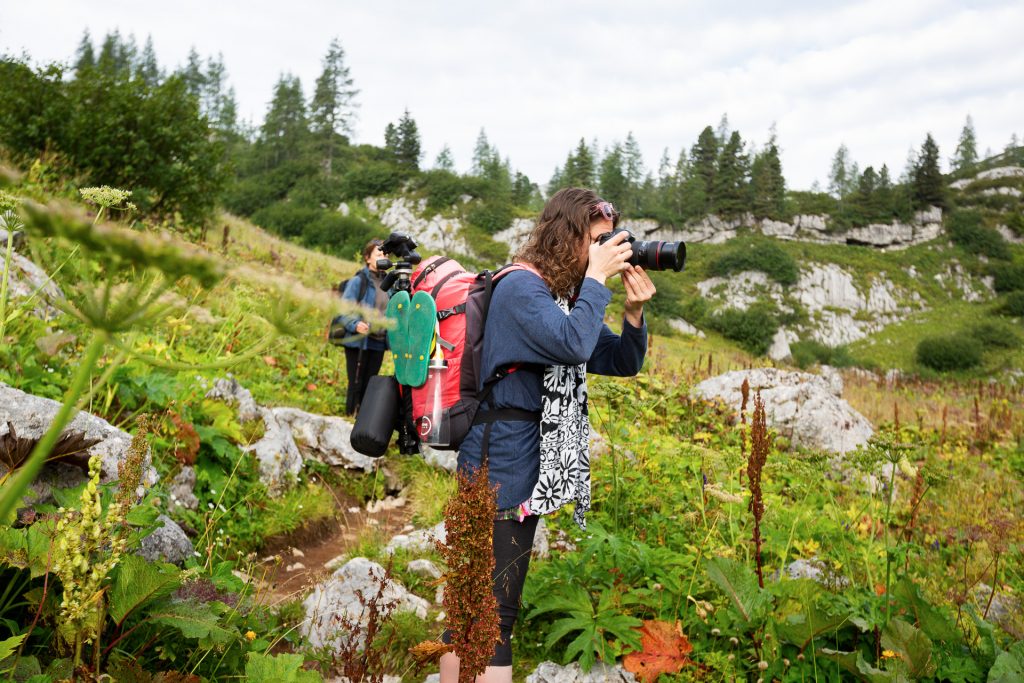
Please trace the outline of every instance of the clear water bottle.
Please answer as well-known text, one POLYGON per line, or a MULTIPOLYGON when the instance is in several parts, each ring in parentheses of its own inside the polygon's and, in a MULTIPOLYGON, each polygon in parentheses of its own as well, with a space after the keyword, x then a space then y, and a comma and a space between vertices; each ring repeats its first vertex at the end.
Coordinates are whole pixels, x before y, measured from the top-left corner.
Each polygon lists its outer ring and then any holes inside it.
POLYGON ((418 429, 421 442, 431 446, 447 446, 450 442, 450 430, 449 415, 443 406, 443 391, 448 370, 448 363, 443 359, 432 359, 428 367, 428 374, 425 386, 425 394, 426 400, 424 413, 419 422, 418 429))

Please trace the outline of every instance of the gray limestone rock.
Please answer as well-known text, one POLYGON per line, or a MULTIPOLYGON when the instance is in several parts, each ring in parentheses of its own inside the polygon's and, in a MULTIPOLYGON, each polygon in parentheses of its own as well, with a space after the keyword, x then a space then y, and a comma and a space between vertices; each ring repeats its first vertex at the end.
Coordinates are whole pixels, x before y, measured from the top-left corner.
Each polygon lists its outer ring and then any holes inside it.
MULTIPOLYGON (((9 271, 8 294, 13 303, 32 298, 32 311, 34 315, 48 320, 56 318, 60 311, 46 302, 65 298, 61 290, 39 266, 21 254, 13 252, 9 271)), ((0 263, 6 250, 6 239, 0 249, 0 263)))
POLYGON ((353 423, 340 417, 318 415, 287 407, 279 407, 270 409, 279 424, 289 429, 301 453, 308 459, 314 459, 329 465, 351 469, 360 469, 366 472, 372 471, 377 461, 356 451, 351 447, 350 440, 353 423))
POLYGON ((427 617, 429 602, 409 592, 399 582, 385 579, 385 568, 361 556, 351 560, 334 572, 328 580, 317 585, 303 603, 305 618, 298 629, 314 648, 326 647, 337 652, 351 636, 362 637, 359 626, 365 626, 367 617, 363 602, 372 599, 380 593, 379 611, 384 618, 394 611, 412 612, 422 619, 427 617), (354 632, 345 629, 345 625, 357 627, 354 632))
MULTIPOLYGON (((43 436, 62 406, 57 401, 32 395, 0 383, 0 436, 7 435, 12 425, 18 437, 38 440, 43 436)), ((94 444, 84 452, 88 456, 98 455, 102 458, 101 481, 105 483, 118 480, 118 466, 126 458, 131 442, 131 436, 113 426, 103 419, 85 412, 79 412, 65 428, 64 434, 79 433, 94 444)), ((51 498, 52 487, 73 487, 86 480, 81 469, 58 463, 50 463, 45 466, 26 497, 26 502, 32 504, 48 502, 51 498)), ((142 496, 145 488, 157 483, 158 477, 147 448, 143 466, 142 486, 137 493, 142 496)), ((0 475, 6 473, 6 468, 0 464, 0 475)))
POLYGON ((260 480, 267 488, 269 494, 273 496, 279 495, 291 483, 301 470, 303 463, 303 458, 287 425, 281 424, 271 409, 259 407, 258 411, 263 419, 265 430, 263 437, 251 446, 243 447, 242 451, 254 453, 259 463, 260 480))
POLYGON ((741 386, 745 378, 749 382, 752 396, 759 388, 764 399, 768 424, 791 441, 792 445, 842 454, 849 452, 866 443, 874 432, 870 423, 837 394, 835 384, 817 375, 799 372, 789 372, 771 368, 765 368, 731 372, 706 380, 695 387, 693 392, 696 396, 707 399, 720 399, 738 411, 742 403, 741 386))
POLYGON ((216 399, 237 407, 239 420, 243 422, 251 421, 260 417, 260 411, 250 391, 245 389, 234 377, 229 377, 216 380, 212 389, 206 393, 206 398, 216 399))
POLYGON ((161 561, 180 564, 194 553, 194 548, 190 540, 181 528, 175 522, 165 515, 161 514, 157 519, 164 524, 142 540, 137 554, 150 561, 161 561))
POLYGON ((432 561, 425 559, 417 559, 410 561, 407 565, 407 569, 411 572, 419 576, 430 579, 437 579, 442 576, 442 572, 432 561))
POLYGON ((196 476, 194 468, 190 466, 184 466, 178 474, 172 480, 168 491, 170 500, 170 505, 171 509, 179 506, 191 510, 197 510, 199 502, 194 493, 196 481, 196 476))
POLYGON ((541 663, 534 672, 526 676, 526 683, 633 683, 637 680, 633 674, 624 670, 619 663, 613 666, 602 662, 597 662, 589 672, 584 672, 577 661, 565 666, 549 661, 541 663))
POLYGON ((446 542, 446 534, 444 522, 440 522, 430 529, 420 529, 394 536, 388 543, 384 550, 386 554, 391 554, 400 549, 415 552, 420 552, 434 549, 434 541, 446 542))

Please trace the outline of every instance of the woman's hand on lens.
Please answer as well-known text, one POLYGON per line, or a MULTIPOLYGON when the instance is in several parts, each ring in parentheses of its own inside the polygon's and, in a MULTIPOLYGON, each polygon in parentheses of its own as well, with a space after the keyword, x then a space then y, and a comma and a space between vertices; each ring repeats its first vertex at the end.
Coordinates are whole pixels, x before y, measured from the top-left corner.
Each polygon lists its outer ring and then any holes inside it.
POLYGON ((356 334, 366 334, 370 331, 369 325, 364 321, 362 321, 356 324, 356 334))
POLYGON ((604 284, 606 279, 624 271, 627 266, 627 262, 631 255, 632 249, 631 245, 625 241, 627 233, 623 232, 615 235, 605 243, 595 242, 589 246, 589 264, 585 276, 593 278, 604 284))
POLYGON ((643 268, 626 264, 626 269, 621 273, 626 293, 626 298, 624 306, 627 321, 635 327, 640 327, 642 323, 642 317, 644 304, 651 299, 656 292, 656 288, 653 282, 643 268))

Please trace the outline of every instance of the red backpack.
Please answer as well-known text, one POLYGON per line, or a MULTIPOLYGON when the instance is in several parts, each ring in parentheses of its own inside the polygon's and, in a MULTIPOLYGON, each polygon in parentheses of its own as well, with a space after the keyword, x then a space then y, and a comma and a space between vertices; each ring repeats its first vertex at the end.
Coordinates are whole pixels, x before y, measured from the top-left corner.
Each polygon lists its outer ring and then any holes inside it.
MULTIPOLYGON (((494 287, 508 273, 520 270, 538 271, 526 264, 510 264, 493 271, 484 271, 479 274, 465 271, 458 262, 448 257, 438 256, 426 259, 412 275, 412 291, 427 291, 436 303, 440 342, 443 347, 447 368, 442 391, 442 405, 449 421, 450 445, 434 447, 443 450, 457 450, 472 426, 480 403, 488 396, 494 383, 515 369, 504 369, 481 384, 481 363, 486 319, 494 287)), ((423 425, 427 398, 427 384, 411 388, 412 418, 418 429, 423 425)))

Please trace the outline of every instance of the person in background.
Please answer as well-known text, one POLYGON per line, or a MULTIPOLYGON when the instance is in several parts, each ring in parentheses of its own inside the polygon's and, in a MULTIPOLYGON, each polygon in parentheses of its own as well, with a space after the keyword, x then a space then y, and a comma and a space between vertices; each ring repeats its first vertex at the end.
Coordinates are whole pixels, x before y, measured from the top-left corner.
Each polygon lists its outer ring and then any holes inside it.
MULTIPOLYGON (((486 320, 480 377, 484 379, 512 366, 519 368, 496 382, 459 450, 458 467, 472 472, 487 458, 491 485, 497 485, 497 513, 491 537, 495 563, 492 589, 497 600, 501 639, 485 672, 476 678, 477 683, 512 683, 512 635, 539 517, 572 503, 576 523, 585 529, 585 514, 590 505, 589 429, 586 373, 631 377, 640 371, 647 349, 647 332, 643 310, 656 291, 644 269, 630 265, 631 247, 622 232, 601 244, 600 237, 614 230, 620 216, 613 206, 585 188, 570 188, 559 191, 548 200, 529 239, 514 259, 529 269, 508 274, 495 289, 486 320), (612 294, 605 281, 621 275, 625 293, 622 333, 617 335, 603 322, 612 294)), ((459 659, 453 652, 441 656, 440 682, 455 683, 459 677, 459 659)))
MULTIPOLYGON (((352 314, 346 319, 345 330, 351 339, 342 344, 345 348, 348 383, 345 412, 349 415, 355 414, 362 401, 370 378, 379 372, 387 346, 385 330, 371 332, 368 323, 359 314, 352 314)), ((349 279, 341 295, 343 299, 355 302, 369 309, 375 309, 383 314, 388 304, 388 294, 379 288, 384 274, 376 268, 377 259, 385 257, 380 249, 382 242, 378 239, 371 239, 363 249, 364 267, 349 279)))

